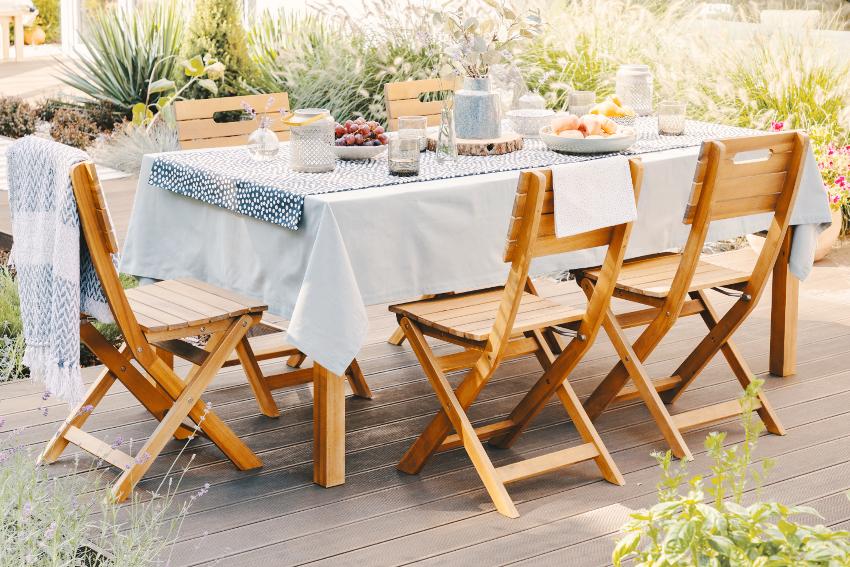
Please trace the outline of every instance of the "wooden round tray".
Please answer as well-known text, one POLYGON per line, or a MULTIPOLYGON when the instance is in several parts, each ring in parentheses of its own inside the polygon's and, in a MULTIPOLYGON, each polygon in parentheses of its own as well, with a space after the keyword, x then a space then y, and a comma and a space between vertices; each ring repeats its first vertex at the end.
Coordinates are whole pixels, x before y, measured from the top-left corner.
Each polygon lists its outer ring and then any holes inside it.
MULTIPOLYGON (((496 155, 507 154, 522 149, 523 145, 523 139, 521 135, 514 133, 509 133, 498 138, 490 139, 456 139, 458 155, 481 156, 496 155)), ((427 140, 427 148, 431 151, 435 151, 437 142, 436 136, 429 136, 427 140)))

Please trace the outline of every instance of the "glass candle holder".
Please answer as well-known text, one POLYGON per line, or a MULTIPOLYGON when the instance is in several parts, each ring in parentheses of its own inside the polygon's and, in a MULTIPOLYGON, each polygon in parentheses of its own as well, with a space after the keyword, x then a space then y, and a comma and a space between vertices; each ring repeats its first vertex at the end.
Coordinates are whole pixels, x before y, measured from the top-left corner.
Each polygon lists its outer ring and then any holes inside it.
POLYGON ((661 135, 682 135, 685 129, 686 115, 686 103, 677 101, 664 101, 659 104, 658 109, 658 133, 661 135))
POLYGON ((388 166, 390 175, 401 176, 417 176, 419 173, 420 159, 419 138, 414 136, 401 135, 401 131, 397 136, 390 137, 388 145, 388 166))
POLYGON ((569 94, 568 105, 569 112, 578 116, 582 116, 589 113, 590 110, 594 105, 596 101, 596 93, 593 91, 574 91, 569 94))
POLYGON ((427 119, 423 116, 402 116, 398 118, 398 132, 400 137, 405 137, 410 138, 414 137, 419 139, 420 151, 425 151, 427 143, 427 119))

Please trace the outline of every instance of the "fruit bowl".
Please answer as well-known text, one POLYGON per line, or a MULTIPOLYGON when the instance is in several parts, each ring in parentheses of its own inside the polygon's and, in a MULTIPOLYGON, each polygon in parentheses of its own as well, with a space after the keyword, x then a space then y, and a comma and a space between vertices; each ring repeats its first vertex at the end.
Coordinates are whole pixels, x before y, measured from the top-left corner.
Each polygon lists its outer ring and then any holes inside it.
POLYGON ((381 125, 374 121, 366 121, 362 116, 354 120, 347 120, 342 124, 336 123, 334 129, 335 136, 334 151, 338 158, 344 160, 361 160, 372 159, 380 155, 386 148, 388 137, 381 125))
POLYGON ((334 151, 337 157, 342 160, 365 160, 375 158, 379 156, 385 151, 387 147, 386 145, 371 146, 359 146, 353 145, 351 146, 334 146, 334 151))
POLYGON ((553 134, 552 126, 544 126, 539 132, 541 139, 549 149, 557 152, 581 154, 612 153, 623 151, 627 149, 636 142, 636 134, 633 128, 619 127, 617 132, 606 137, 580 138, 566 138, 553 134))

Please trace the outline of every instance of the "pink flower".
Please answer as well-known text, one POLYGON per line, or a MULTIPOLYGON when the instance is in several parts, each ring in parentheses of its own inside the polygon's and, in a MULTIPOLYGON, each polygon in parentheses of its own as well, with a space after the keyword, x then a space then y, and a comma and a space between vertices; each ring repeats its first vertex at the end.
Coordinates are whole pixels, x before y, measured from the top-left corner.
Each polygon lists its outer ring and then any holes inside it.
POLYGON ((771 121, 771 129, 776 132, 781 131, 783 130, 785 126, 784 121, 771 121))

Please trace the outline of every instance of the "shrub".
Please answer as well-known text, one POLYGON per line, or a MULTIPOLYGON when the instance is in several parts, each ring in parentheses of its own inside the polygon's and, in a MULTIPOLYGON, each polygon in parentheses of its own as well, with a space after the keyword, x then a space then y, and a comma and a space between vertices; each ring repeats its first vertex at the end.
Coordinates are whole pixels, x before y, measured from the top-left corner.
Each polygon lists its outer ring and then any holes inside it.
POLYGON ((305 17, 292 16, 282 11, 277 14, 265 14, 255 25, 249 37, 252 56, 261 70, 256 85, 261 92, 287 91, 293 107, 325 107, 339 120, 360 115, 383 123, 387 119, 383 96, 383 85, 389 82, 436 77, 442 61, 442 51, 430 33, 434 11, 412 2, 402 6, 387 0, 377 0, 367 4, 368 13, 358 21, 311 16, 305 17), (381 22, 380 30, 373 28, 381 22))
POLYGON ((121 122, 123 113, 116 111, 114 106, 108 102, 102 102, 94 103, 90 102, 78 103, 55 99, 48 99, 41 104, 37 109, 38 119, 49 122, 53 121, 56 112, 62 109, 69 109, 86 115, 89 120, 94 123, 98 130, 102 132, 108 132, 112 130, 117 122, 121 122))
POLYGON ((26 136, 35 132, 37 118, 37 114, 34 108, 27 102, 17 97, 0 97, 0 135, 15 138, 26 136))
POLYGON ((81 40, 86 49, 80 54, 78 59, 62 63, 61 80, 96 101, 111 103, 118 112, 129 118, 132 106, 136 103, 145 100, 151 75, 155 65, 160 64, 158 71, 161 76, 174 76, 177 68, 177 56, 184 29, 184 21, 180 7, 172 1, 149 3, 134 11, 111 8, 93 11, 86 33, 81 34, 81 40))
POLYGON ((713 463, 709 489, 703 491, 703 479, 698 475, 689 480, 687 493, 680 493, 679 487, 685 477, 686 466, 682 464, 679 471, 672 471, 670 452, 657 456, 662 472, 662 479, 658 486, 659 502, 651 508, 635 512, 622 530, 627 534, 616 544, 611 561, 618 567, 626 560, 633 559, 638 567, 676 567, 681 565, 732 566, 766 566, 824 567, 850 564, 850 532, 833 531, 821 525, 809 526, 796 522, 794 518, 803 515, 819 517, 817 511, 809 507, 792 507, 774 502, 757 502, 747 507, 741 504, 749 480, 762 483, 772 463, 765 461, 760 471, 750 470, 758 436, 764 426, 753 411, 758 402, 757 395, 763 381, 757 380, 750 385, 741 401, 745 438, 741 446, 723 447, 725 434, 715 432, 708 435, 705 444, 713 463), (713 501, 706 503, 706 491, 713 501))
MULTIPOLYGON (((187 37, 183 44, 182 53, 187 59, 199 54, 208 56, 222 63, 226 68, 218 96, 231 96, 247 93, 256 76, 256 69, 248 54, 246 32, 242 25, 241 10, 242 4, 241 0, 196 0, 193 16, 188 28, 187 37)), ((213 93, 197 84, 190 87, 183 95, 187 98, 209 98, 213 93)))
POLYGON ((62 108, 54 112, 51 125, 50 133, 54 140, 58 142, 79 148, 84 149, 92 143, 100 132, 96 123, 92 121, 86 113, 70 108, 62 108))
POLYGON ((45 41, 48 43, 55 43, 61 40, 60 1, 61 0, 32 0, 39 13, 35 20, 35 24, 42 27, 45 32, 45 41))

